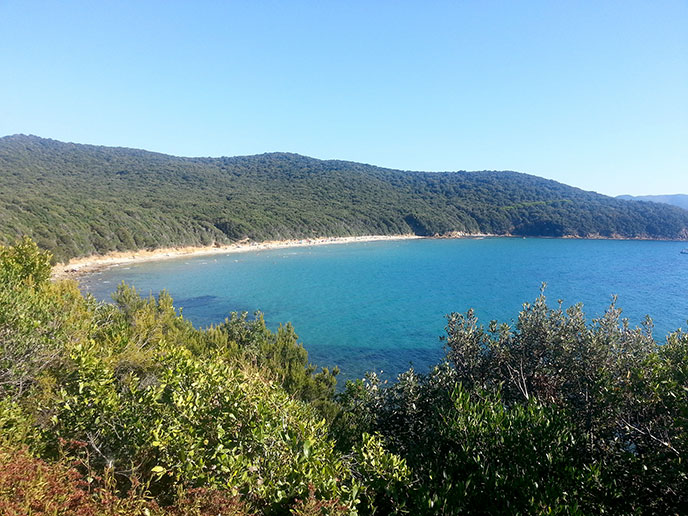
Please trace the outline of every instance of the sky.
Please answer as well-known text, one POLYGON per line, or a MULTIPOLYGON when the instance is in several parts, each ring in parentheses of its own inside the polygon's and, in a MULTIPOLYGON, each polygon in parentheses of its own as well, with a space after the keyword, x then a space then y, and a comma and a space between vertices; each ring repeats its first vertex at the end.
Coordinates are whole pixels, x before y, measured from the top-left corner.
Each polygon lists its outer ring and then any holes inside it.
POLYGON ((62 1, 0 0, 0 136, 21 133, 80 143, 140 148, 182 156, 229 156, 285 151, 326 159, 342 159, 407 170, 518 170, 609 195, 688 193, 688 0, 470 1, 357 1, 239 1, 62 1))

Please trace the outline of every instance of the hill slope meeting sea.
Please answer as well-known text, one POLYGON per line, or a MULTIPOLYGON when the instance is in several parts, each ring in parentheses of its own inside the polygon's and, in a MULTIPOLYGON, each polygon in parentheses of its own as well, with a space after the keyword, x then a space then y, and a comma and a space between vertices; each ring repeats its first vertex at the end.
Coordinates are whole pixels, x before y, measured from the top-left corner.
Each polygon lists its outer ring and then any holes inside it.
POLYGON ((0 137, 0 242, 9 243, 22 234, 32 237, 41 247, 52 252, 57 262, 98 253, 177 246, 207 246, 247 240, 256 241, 316 237, 413 234, 421 236, 468 234, 517 235, 521 236, 680 239, 688 238, 688 211, 664 204, 627 202, 526 174, 514 172, 408 172, 337 160, 320 160, 294 154, 274 153, 253 156, 214 158, 184 158, 133 149, 74 144, 25 135, 0 137))

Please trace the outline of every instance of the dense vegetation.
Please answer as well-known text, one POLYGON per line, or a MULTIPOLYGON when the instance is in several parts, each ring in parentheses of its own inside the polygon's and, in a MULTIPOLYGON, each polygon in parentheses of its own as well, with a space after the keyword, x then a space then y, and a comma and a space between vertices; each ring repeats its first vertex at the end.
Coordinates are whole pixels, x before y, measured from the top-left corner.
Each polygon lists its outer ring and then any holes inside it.
MULTIPOLYGON (((112 305, 102 305, 82 296, 73 282, 49 282, 49 258, 27 239, 12 247, 0 248, 0 448, 12 449, 27 472, 17 471, 11 455, 0 456, 12 481, 0 476, 0 507, 22 496, 43 497, 40 478, 33 484, 34 469, 53 481, 81 472, 91 497, 108 498, 107 494, 139 493, 153 498, 158 505, 178 505, 199 489, 207 489, 223 500, 233 500, 239 514, 301 514, 303 504, 327 506, 332 514, 352 511, 357 506, 372 508, 378 492, 409 480, 409 473, 402 459, 387 453, 378 437, 366 436, 345 454, 336 450, 334 438, 328 437, 328 422, 335 418, 334 371, 314 371, 290 326, 271 333, 260 318, 251 321, 236 315, 220 325, 200 332, 177 314, 168 295, 142 300, 133 289, 121 286, 112 305), (27 459, 27 446, 33 455, 58 464, 57 471, 27 459), (19 479, 29 486, 16 488, 19 479)), ((65 500, 74 498, 78 484, 64 493, 65 500)))
POLYGON ((71 257, 111 251, 182 245, 209 245, 246 239, 257 240, 373 234, 398 234, 439 235, 455 232, 550 236, 587 236, 682 239, 688 237, 688 211, 662 204, 629 202, 574 188, 553 181, 514 172, 470 172, 436 173, 407 172, 342 161, 323 161, 292 154, 281 153, 229 158, 181 158, 137 150, 72 144, 22 135, 0 138, 0 244, 27 234, 61 261, 71 257))
POLYGON ((234 314, 221 325, 198 331, 176 312, 168 295, 145 299, 123 284, 109 305, 82 296, 72 281, 49 282, 50 256, 28 239, 0 249, 0 513, 11 515, 173 515, 502 514, 685 514, 688 510, 688 334, 676 331, 660 346, 652 339, 650 323, 639 329, 629 328, 613 304, 601 318, 588 323, 579 306, 549 308, 543 295, 523 309, 514 327, 494 322, 483 328, 472 313, 448 315, 445 360, 426 375, 409 370, 391 385, 382 385, 374 375, 348 385, 335 395, 336 370, 315 371, 289 325, 273 334, 260 319, 234 314))

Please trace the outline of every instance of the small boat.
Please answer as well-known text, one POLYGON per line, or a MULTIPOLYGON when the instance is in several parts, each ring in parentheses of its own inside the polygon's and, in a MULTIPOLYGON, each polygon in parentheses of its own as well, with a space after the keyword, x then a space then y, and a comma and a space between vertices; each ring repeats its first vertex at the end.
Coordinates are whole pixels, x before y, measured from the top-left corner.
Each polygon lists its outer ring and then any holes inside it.
POLYGON ((687 254, 688 256, 688 248, 682 250, 681 249, 680 254, 687 254))

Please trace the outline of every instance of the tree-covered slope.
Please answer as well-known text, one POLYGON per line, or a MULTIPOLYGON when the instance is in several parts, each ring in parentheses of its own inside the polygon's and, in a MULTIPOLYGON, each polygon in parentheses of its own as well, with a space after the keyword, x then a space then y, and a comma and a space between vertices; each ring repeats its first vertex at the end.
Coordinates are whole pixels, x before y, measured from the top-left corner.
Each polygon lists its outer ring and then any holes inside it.
POLYGON ((62 259, 94 253, 161 246, 224 243, 248 238, 255 240, 347 235, 411 233, 429 235, 457 232, 547 236, 591 236, 676 239, 688 237, 688 211, 656 203, 632 203, 581 190, 549 180, 514 172, 457 172, 433 173, 400 171, 344 161, 324 161, 293 154, 279 153, 227 158, 183 158, 132 149, 73 144, 30 136, 17 135, 0 138, 0 242, 9 242, 21 235, 28 235, 62 259))

